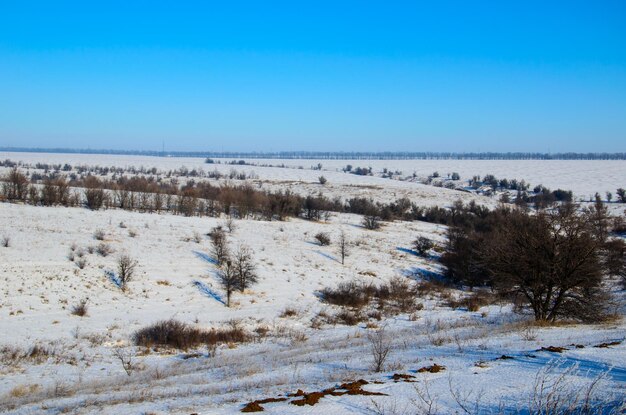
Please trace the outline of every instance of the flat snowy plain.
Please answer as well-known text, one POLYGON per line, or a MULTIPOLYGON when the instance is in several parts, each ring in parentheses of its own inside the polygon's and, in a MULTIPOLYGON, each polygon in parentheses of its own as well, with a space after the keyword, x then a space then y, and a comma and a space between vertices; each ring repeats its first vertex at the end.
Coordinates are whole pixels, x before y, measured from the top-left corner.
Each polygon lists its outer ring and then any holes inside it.
MULTIPOLYGON (((410 253, 411 241, 421 234, 443 244, 446 227, 422 222, 392 222, 379 231, 364 230, 357 215, 335 214, 325 223, 294 219, 284 222, 238 220, 228 239, 233 248, 242 243, 253 249, 260 282, 242 294, 236 292, 231 309, 223 305, 224 293, 217 281, 207 232, 226 220, 110 210, 92 211, 83 208, 39 207, 0 203, 0 230, 12 240, 9 248, 0 248, 0 347, 25 349, 38 345, 54 352, 44 360, 0 361, 0 412, 15 414, 97 413, 102 414, 238 414, 247 402, 267 398, 288 398, 284 401, 262 405, 268 414, 389 414, 459 413, 508 413, 532 405, 534 387, 542 381, 554 382, 563 374, 563 389, 582 391, 601 376, 596 390, 604 400, 618 400, 626 395, 626 326, 622 320, 600 325, 527 326, 528 316, 514 313, 509 305, 490 305, 473 312, 448 307, 442 299, 428 294, 418 300, 425 306, 420 311, 354 325, 311 324, 319 313, 334 314, 340 309, 320 303, 318 290, 352 280, 381 284, 397 277, 420 280, 419 272, 440 272, 436 258, 422 258, 410 253), (220 345, 213 354, 202 348, 185 352, 166 350, 146 352, 133 347, 129 339, 135 330, 169 317, 206 329, 237 324, 249 331, 268 331, 253 343, 220 345), (289 393, 318 391, 361 379, 371 382, 362 389, 386 395, 327 395, 314 406, 293 406, 289 393), (127 253, 139 261, 138 274, 124 294, 107 276, 120 253, 127 253), (383 372, 374 373, 368 337, 383 325, 393 347, 383 372), (99 229, 115 252, 106 257, 85 253, 86 265, 82 270, 67 258, 72 245, 84 250, 99 243, 92 235, 99 229), (345 265, 341 265, 335 242, 342 229, 353 244, 345 265), (119 348, 134 356, 134 372, 128 377, 114 352, 119 348), (81 318, 70 313, 71 307, 87 297, 88 314, 81 318), (313 235, 327 231, 334 243, 319 247, 313 235), (418 369, 436 364, 446 368, 438 373, 417 373, 418 369), (393 381, 393 374, 409 374, 411 382, 393 381), (561 354, 540 349, 550 346, 566 347, 561 354), (594 346, 610 342, 622 343, 600 348, 594 346)), ((391 199, 403 194, 419 203, 445 205, 460 197, 494 206, 493 200, 441 188, 372 177, 360 177, 334 170, 347 164, 404 170, 421 168, 425 174, 458 171, 462 176, 487 173, 584 192, 625 187, 626 162, 583 162, 321 161, 330 185, 322 187, 316 182, 320 172, 308 169, 316 160, 267 160, 271 164, 303 164, 304 170, 250 166, 207 165, 200 159, 20 153, 1 153, 0 158, 30 162, 156 167, 162 169, 192 168, 253 170, 266 187, 290 186, 302 192, 321 191, 331 196, 348 194, 391 199)), ((452 290, 452 297, 464 294, 452 290)))
MULTIPOLYGON (((335 174, 349 164, 355 167, 371 167, 374 171, 379 172, 386 168, 392 171, 400 170, 406 177, 415 173, 419 176, 427 176, 436 171, 445 176, 457 171, 465 181, 475 175, 493 174, 498 178, 524 180, 534 186, 540 184, 552 189, 572 190, 577 198, 587 199, 598 191, 604 198, 604 193, 608 191, 614 193, 617 188, 626 188, 626 160, 420 160, 325 160, 303 159, 243 159, 251 164, 262 165, 286 165, 294 169, 270 169, 253 166, 230 166, 205 164, 203 158, 187 158, 105 155, 30 153, 0 152, 0 159, 8 159, 30 163, 61 163, 110 166, 114 165, 123 167, 132 166, 156 167, 163 170, 176 169, 184 166, 190 169, 199 168, 209 171, 215 168, 226 171, 233 167, 241 171, 254 171, 263 179, 274 181, 278 180, 317 181, 320 172, 309 170, 313 166, 322 165, 322 174, 326 175, 331 183, 354 184, 383 184, 393 187, 404 187, 400 184, 390 184, 387 180, 370 177, 365 178, 349 174, 335 174)), ((233 159, 222 159, 223 163, 233 159)))

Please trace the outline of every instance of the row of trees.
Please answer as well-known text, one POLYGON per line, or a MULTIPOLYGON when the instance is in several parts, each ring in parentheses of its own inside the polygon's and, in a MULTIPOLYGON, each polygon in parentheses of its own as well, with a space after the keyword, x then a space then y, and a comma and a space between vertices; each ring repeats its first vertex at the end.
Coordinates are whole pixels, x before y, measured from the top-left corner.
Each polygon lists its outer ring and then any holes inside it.
POLYGON ((223 213, 242 218, 250 217, 283 220, 288 217, 303 217, 310 220, 321 220, 326 218, 329 212, 343 212, 367 215, 376 223, 381 220, 403 219, 408 220, 433 218, 425 214, 426 210, 413 204, 406 197, 388 204, 375 203, 367 198, 351 198, 344 202, 338 198, 330 199, 319 194, 302 197, 289 192, 272 192, 256 189, 248 184, 238 186, 228 185, 214 186, 209 183, 190 180, 180 186, 175 180, 167 183, 144 177, 120 177, 116 180, 104 180, 92 175, 71 180, 62 177, 48 178, 34 185, 19 169, 13 168, 3 178, 1 197, 6 200, 26 202, 34 205, 55 206, 84 206, 93 210, 115 208, 152 212, 167 211, 183 215, 218 216, 223 213))
POLYGON ((472 287, 488 286, 502 294, 510 296, 531 309, 536 320, 552 321, 563 317, 584 320, 598 320, 605 314, 608 296, 604 283, 604 276, 618 276, 626 279, 625 242, 611 236, 611 221, 603 204, 597 203, 594 208, 581 210, 577 205, 563 204, 553 209, 532 214, 525 210, 517 208, 500 208, 494 211, 475 216, 473 220, 457 222, 449 228, 447 250, 440 260, 447 268, 448 277, 454 282, 472 287))

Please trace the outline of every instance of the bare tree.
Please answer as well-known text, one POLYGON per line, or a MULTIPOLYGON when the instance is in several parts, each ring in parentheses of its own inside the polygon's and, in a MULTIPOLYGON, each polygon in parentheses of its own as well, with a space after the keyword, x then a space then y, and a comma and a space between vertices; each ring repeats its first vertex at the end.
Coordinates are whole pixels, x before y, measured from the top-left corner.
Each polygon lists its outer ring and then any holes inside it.
POLYGON ((597 229, 600 225, 592 213, 578 214, 573 206, 562 206, 553 212, 530 215, 517 211, 513 212, 494 229, 485 240, 482 252, 485 268, 491 275, 495 286, 499 291, 512 293, 520 297, 532 310, 536 320, 553 321, 560 317, 579 318, 585 320, 596 320, 600 317, 607 302, 602 286, 603 265, 601 255, 605 232, 597 229))
POLYGON ((344 265, 346 256, 348 256, 350 250, 349 246, 349 242, 346 235, 344 230, 342 230, 339 236, 338 243, 338 247, 342 265, 344 265))
POLYGON ((135 356, 134 350, 125 351, 122 347, 116 347, 113 351, 113 355, 120 361, 125 372, 130 377, 135 369, 133 360, 135 356))
POLYGON ((26 197, 29 183, 28 179, 24 174, 19 171, 17 167, 12 168, 1 180, 5 182, 2 187, 3 191, 3 195, 6 199, 11 200, 24 200, 26 197))
POLYGON ((257 282, 258 278, 253 260, 251 248, 241 244, 233 257, 233 263, 238 280, 238 290, 243 291, 251 285, 257 282))
POLYGON ((127 255, 121 255, 118 260, 118 275, 120 288, 125 291, 127 283, 133 279, 138 262, 127 255))
POLYGON ((383 370, 385 362, 391 350, 391 342, 386 332, 386 328, 384 326, 367 336, 370 343, 373 361, 373 365, 375 372, 379 372, 383 370))
POLYGON ((231 296, 234 291, 239 288, 240 284, 239 276, 237 272, 235 264, 228 258, 221 266, 217 273, 219 281, 223 288, 226 292, 227 299, 226 303, 227 307, 230 307, 231 296))
POLYGON ((85 193, 85 203, 88 208, 92 210, 97 210, 101 208, 104 202, 105 197, 105 193, 101 181, 97 177, 93 176, 87 176, 84 181, 85 193))
POLYGON ((230 255, 227 242, 226 235, 222 227, 215 227, 209 235, 213 246, 213 253, 218 265, 221 266, 229 259, 230 255))

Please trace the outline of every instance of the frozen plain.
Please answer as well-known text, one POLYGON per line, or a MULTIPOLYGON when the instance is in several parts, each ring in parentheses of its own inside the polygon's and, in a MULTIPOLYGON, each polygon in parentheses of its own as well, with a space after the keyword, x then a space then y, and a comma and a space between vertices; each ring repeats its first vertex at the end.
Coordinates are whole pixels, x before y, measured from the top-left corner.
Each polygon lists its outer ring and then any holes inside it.
MULTIPOLYGON (((583 389, 601 374, 600 391, 607 396, 624 397, 626 378, 624 343, 602 349, 593 346, 625 339, 626 327, 622 320, 599 326, 573 325, 527 329, 523 323, 528 318, 514 313, 507 305, 491 305, 474 312, 447 307, 438 297, 422 297, 424 309, 411 315, 401 314, 383 321, 394 344, 385 372, 373 373, 367 337, 374 327, 329 325, 313 328, 311 322, 320 311, 335 311, 318 300, 318 289, 353 279, 382 283, 394 277, 416 278, 414 270, 438 271, 437 261, 413 256, 407 249, 418 234, 444 242, 445 227, 421 222, 393 222, 378 231, 364 230, 357 215, 336 214, 326 222, 315 223, 297 219, 281 222, 237 220, 237 229, 229 237, 233 245, 244 243, 253 249, 261 282, 244 294, 235 294, 233 308, 225 308, 210 257, 210 243, 204 235, 225 219, 185 217, 111 210, 94 212, 79 208, 46 208, 2 203, 0 207, 1 231, 11 237, 11 247, 0 250, 0 334, 0 346, 27 347, 38 344, 55 349, 54 356, 38 364, 2 362, 0 369, 0 410, 9 413, 122 413, 187 414, 238 413, 246 402, 271 397, 282 397, 297 390, 317 391, 362 378, 372 383, 362 388, 389 396, 325 396, 317 405, 301 407, 282 402, 264 405, 266 413, 423 413, 427 393, 438 414, 462 412, 457 399, 476 406, 478 413, 494 413, 526 406, 537 378, 566 373, 569 387, 583 389), (197 355, 166 351, 137 356, 137 370, 128 377, 113 354, 115 347, 133 349, 128 339, 135 330, 155 321, 172 317, 200 327, 220 327, 235 319, 248 330, 267 328, 269 335, 252 344, 219 346, 215 357, 200 349, 197 355), (127 252, 139 260, 139 274, 124 294, 107 278, 105 271, 114 268, 117 253, 127 252), (101 228, 115 253, 108 258, 86 253, 87 266, 80 270, 66 258, 72 244, 85 248, 96 243, 92 233, 101 228), (342 229, 355 244, 344 266, 339 263, 336 248, 317 246, 312 236, 323 230, 335 238, 342 229), (90 300, 87 317, 71 316, 69 308, 85 297, 90 300), (416 373, 416 369, 436 363, 447 368, 439 373, 416 373), (416 383, 393 382, 392 374, 411 374, 416 383), (567 347, 563 354, 537 350, 550 345, 567 347), (288 308, 296 311, 295 315, 283 316, 288 308)), ((157 167, 161 169, 191 168, 252 169, 267 186, 280 187, 287 181, 301 189, 305 185, 318 190, 319 171, 249 166, 205 165, 201 159, 149 158, 24 153, 24 159, 8 152, 3 158, 36 162, 157 167)), ((404 195, 424 203, 446 205, 459 196, 493 205, 491 200, 435 187, 371 177, 354 176, 332 170, 322 172, 333 186, 322 191, 368 195, 381 191, 404 195)), ((613 172, 613 162, 592 162, 609 165, 597 177, 617 175, 611 185, 623 180, 623 162, 613 172)), ((386 161, 354 161, 353 166, 373 165, 404 170, 386 161)), ((488 166, 486 172, 511 179, 515 176, 488 166)), ((444 168, 428 166, 425 173, 445 172, 444 168)), ((551 186, 567 188, 566 178, 551 186)), ((326 169, 334 169, 329 161, 320 161, 326 169)), ((271 165, 294 161, 267 160, 271 165)), ((336 168, 351 162, 341 160, 336 168)), ((583 190, 594 186, 579 184, 583 190)))

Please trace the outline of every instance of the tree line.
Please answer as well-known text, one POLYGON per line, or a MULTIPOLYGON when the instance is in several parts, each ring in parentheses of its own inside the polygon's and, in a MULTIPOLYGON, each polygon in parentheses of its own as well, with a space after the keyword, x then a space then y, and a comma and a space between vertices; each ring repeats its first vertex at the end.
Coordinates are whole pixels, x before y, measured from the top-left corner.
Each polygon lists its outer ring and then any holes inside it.
POLYGON ((176 157, 225 158, 270 159, 316 159, 339 160, 388 160, 427 159, 444 160, 448 159, 455 160, 626 160, 626 153, 621 152, 611 153, 597 153, 593 152, 583 153, 568 152, 560 153, 520 152, 414 152, 404 151, 392 152, 304 151, 254 152, 178 151, 153 151, 131 150, 52 148, 0 147, 0 151, 9 152, 65 153, 72 154, 101 154, 176 157))

